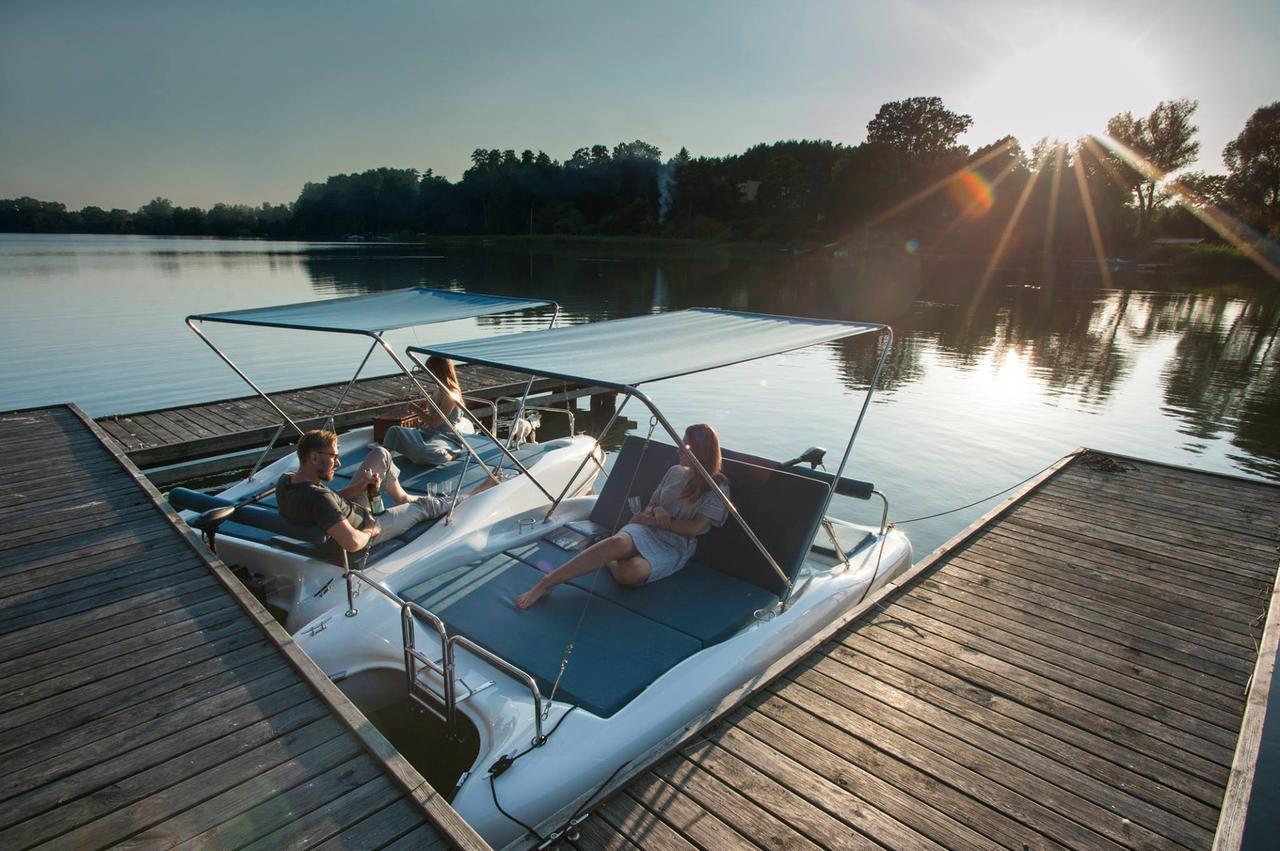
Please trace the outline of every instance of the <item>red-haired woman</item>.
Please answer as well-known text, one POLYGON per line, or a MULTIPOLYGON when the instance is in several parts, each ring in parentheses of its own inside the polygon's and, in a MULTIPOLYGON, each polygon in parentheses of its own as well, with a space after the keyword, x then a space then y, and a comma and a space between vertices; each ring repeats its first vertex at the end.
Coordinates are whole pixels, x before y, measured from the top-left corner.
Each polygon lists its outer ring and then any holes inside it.
POLYGON ((684 566, 696 549, 696 539, 714 526, 722 525, 727 515, 727 507, 690 464, 689 453, 695 456, 725 494, 729 497, 728 481, 721 472, 722 460, 718 435, 709 424, 694 424, 686 429, 679 463, 668 470, 642 512, 636 513, 618 533, 588 548, 540 580, 533 588, 516 598, 517 608, 526 608, 537 602, 554 586, 607 565, 616 582, 628 586, 639 586, 668 577, 684 566))

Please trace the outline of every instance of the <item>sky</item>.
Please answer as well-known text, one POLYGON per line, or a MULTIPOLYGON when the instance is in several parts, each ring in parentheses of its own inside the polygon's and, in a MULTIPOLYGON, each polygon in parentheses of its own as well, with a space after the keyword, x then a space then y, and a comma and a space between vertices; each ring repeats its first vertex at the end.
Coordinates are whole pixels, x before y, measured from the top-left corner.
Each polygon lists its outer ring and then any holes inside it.
POLYGON ((885 2, 698 0, 622 3, 609 0, 349 2, 131 1, 0 2, 0 198, 28 195, 44 200, 132 210, 160 195, 182 206, 293 201, 306 182, 382 166, 427 169, 457 181, 476 147, 542 150, 563 161, 578 147, 642 139, 672 155, 683 145, 694 155, 724 156, 762 142, 805 137, 858 145, 881 103, 931 94, 975 121, 962 141, 975 148, 1012 133, 1028 148, 1037 138, 1103 131, 1108 116, 1126 110, 1144 114, 1163 98, 1197 98, 1201 170, 1222 172, 1221 151, 1257 107, 1280 100, 1280 3, 1237 0, 1037 3, 996 0, 885 2))

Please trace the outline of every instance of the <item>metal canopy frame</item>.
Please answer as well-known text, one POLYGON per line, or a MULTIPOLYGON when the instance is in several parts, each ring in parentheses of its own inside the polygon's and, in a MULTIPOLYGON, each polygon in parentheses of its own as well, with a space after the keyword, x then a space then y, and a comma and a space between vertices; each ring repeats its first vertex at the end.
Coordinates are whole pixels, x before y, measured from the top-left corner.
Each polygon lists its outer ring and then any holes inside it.
MULTIPOLYGON (((274 322, 230 317, 219 314, 197 314, 186 317, 186 325, 260 397, 281 417, 281 423, 251 471, 250 476, 257 472, 288 425, 301 437, 305 432, 291 417, 197 326, 196 322, 211 322, 363 336, 371 339, 372 343, 325 419, 325 424, 331 426, 349 393, 376 349, 382 348, 400 370, 414 385, 433 412, 440 417, 465 451, 468 464, 473 459, 487 475, 493 476, 493 472, 437 405, 431 395, 408 366, 384 340, 385 330, 312 326, 298 323, 274 322)), ((459 407, 530 480, 551 499, 550 494, 508 448, 467 409, 464 401, 460 398, 459 407)), ((521 305, 513 310, 528 309, 531 304, 540 304, 553 308, 548 330, 554 327, 560 311, 559 303, 545 299, 507 299, 494 295, 486 298, 503 299, 521 305)), ((467 317, 458 316, 399 326, 395 329, 423 326, 467 317)), ((439 387, 439 380, 414 359, 439 387)), ((499 310, 475 315, 492 315, 499 310)))
MULTIPOLYGON (((651 398, 639 389, 639 385, 695 373, 803 349, 817 343, 809 343, 740 359, 704 369, 692 369, 678 374, 645 380, 632 385, 604 380, 546 372, 511 362, 497 362, 468 358, 428 346, 410 346, 406 352, 412 359, 417 354, 449 356, 475 363, 487 363, 492 366, 522 371, 532 376, 540 376, 582 381, 616 390, 626 396, 602 431, 595 438, 596 448, 627 402, 632 398, 640 399, 678 447, 682 444, 682 438, 651 398)), ((882 341, 880 354, 861 407, 837 470, 834 474, 821 508, 821 516, 825 516, 847 464, 866 415, 875 388, 892 347, 894 336, 892 328, 885 323, 843 323, 849 325, 850 333, 838 339, 874 332, 882 341)), ((793 583, 714 479, 695 456, 689 453, 693 468, 723 502, 732 516, 785 585, 785 592, 780 597, 781 606, 785 606, 793 590, 793 583)), ((566 495, 586 464, 585 458, 559 496, 555 498, 542 521, 547 522, 556 508, 566 495)), ((761 317, 771 317, 766 314, 749 314, 761 317)), ((773 318, 788 319, 799 318, 778 316, 773 318)))

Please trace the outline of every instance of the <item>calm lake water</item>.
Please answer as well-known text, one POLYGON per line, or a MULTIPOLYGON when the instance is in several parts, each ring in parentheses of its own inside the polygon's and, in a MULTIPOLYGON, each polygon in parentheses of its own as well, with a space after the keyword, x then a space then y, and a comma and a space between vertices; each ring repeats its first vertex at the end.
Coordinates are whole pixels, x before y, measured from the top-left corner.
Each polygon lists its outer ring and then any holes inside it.
MULTIPOLYGON (((894 352, 851 460, 850 474, 875 481, 892 499, 891 517, 905 519, 951 509, 1009 487, 1081 445, 1270 480, 1280 479, 1279 296, 1266 282, 1188 281, 1156 275, 1119 275, 1109 289, 1089 266, 1059 268, 1051 280, 1039 268, 1001 270, 980 294, 981 264, 943 263, 888 247, 865 259, 677 248, 662 250, 583 245, 529 250, 490 246, 351 245, 131 237, 0 235, 0 357, 0 411, 72 400, 94 416, 242 395, 247 389, 183 324, 187 314, 347 295, 416 285, 555 298, 563 307, 562 322, 577 323, 697 306, 889 322, 898 334, 894 352)), ((650 393, 674 422, 712 421, 728 447, 786 458, 815 443, 827 447, 834 467, 856 417, 875 354, 865 338, 652 385, 650 393)), ((269 390, 347 379, 366 347, 357 341, 315 333, 207 326, 208 333, 269 390)), ((389 335, 398 351, 415 342, 511 332, 545 326, 546 318, 532 314, 455 323, 389 335)), ((920 558, 990 506, 986 504, 907 526, 920 558)), ((836 513, 854 520, 875 519, 865 504, 835 505, 836 513)), ((636 407, 628 429, 644 434, 649 424, 636 407)), ((655 347, 680 346, 681 340, 655 340, 655 347)))

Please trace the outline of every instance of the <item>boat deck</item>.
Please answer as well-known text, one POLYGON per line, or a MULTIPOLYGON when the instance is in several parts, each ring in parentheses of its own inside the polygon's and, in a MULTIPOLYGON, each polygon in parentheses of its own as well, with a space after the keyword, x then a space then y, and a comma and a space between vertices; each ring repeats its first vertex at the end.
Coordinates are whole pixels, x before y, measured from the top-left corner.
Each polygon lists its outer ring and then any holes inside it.
MULTIPOLYGON (((131 460, 141 467, 166 464, 266 445, 282 422, 279 416, 260 396, 251 395, 224 400, 99 418, 98 425, 122 446, 131 460)), ((339 430, 368 425, 373 417, 422 396, 415 385, 403 373, 358 380, 346 395, 335 421, 339 430)), ((342 396, 346 381, 272 393, 272 400, 303 428, 319 428, 342 396)), ((460 385, 467 396, 493 400, 500 396, 521 396, 529 377, 505 370, 462 363, 457 368, 460 385)), ((532 394, 553 393, 549 402, 555 404, 603 391, 550 379, 540 379, 533 384, 532 394)), ((486 421, 490 409, 472 403, 469 407, 486 421)))
POLYGON ((1280 487, 1092 452, 1081 452, 1058 465, 929 557, 745 704, 632 779, 580 826, 579 848, 890 848, 1211 848, 1239 848, 1275 657, 1280 606, 1273 594, 1280 540, 1280 487))
POLYGON ((154 490, 81 411, 69 406, 0 414, 0 794, 0 848, 137 846, 387 848, 487 847, 352 705, 165 505, 154 490))

